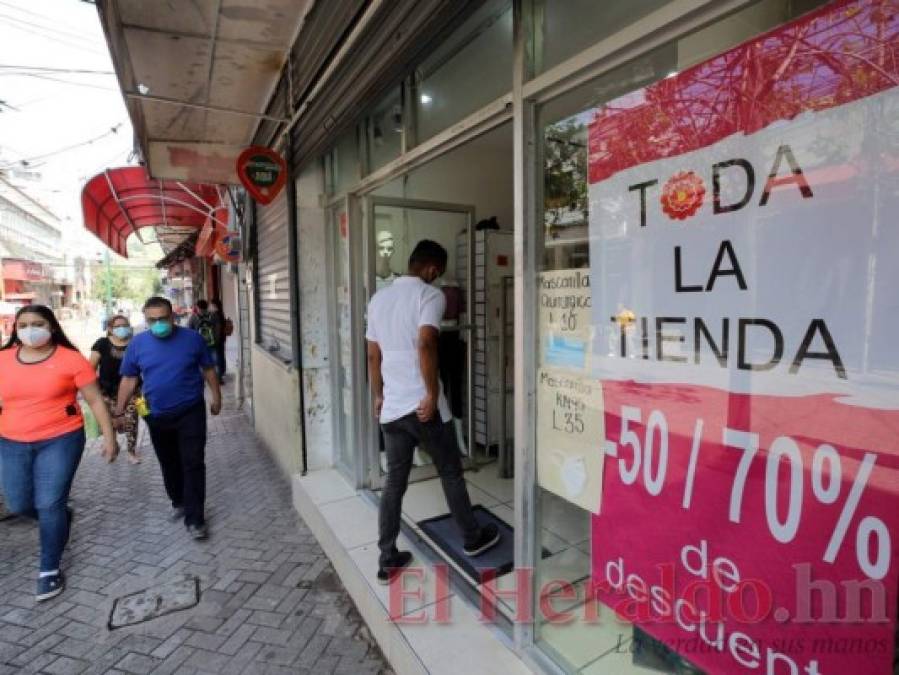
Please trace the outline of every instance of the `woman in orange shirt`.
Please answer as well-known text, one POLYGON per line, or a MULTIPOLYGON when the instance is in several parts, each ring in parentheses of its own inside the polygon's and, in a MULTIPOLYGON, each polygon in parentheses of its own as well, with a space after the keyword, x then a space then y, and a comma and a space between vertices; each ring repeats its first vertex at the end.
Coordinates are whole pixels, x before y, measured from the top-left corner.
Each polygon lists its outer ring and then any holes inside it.
POLYGON ((61 557, 69 537, 71 513, 67 506, 71 485, 85 446, 84 422, 76 397, 79 390, 99 422, 104 438, 104 457, 111 462, 117 457, 118 449, 110 417, 99 390, 94 369, 69 341, 51 310, 43 305, 30 305, 18 310, 11 338, 0 350, 0 474, 8 507, 14 513, 38 519, 41 549, 40 566, 36 597, 38 602, 49 599, 64 591, 64 579, 60 569, 61 557))

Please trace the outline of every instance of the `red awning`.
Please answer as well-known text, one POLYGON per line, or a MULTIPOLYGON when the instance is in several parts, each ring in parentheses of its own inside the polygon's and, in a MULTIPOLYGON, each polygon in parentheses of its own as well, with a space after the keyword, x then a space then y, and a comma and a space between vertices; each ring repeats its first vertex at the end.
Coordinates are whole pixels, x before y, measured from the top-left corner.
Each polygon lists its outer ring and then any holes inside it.
POLYGON ((217 227, 227 229, 227 206, 218 187, 214 185, 155 179, 149 177, 144 167, 121 167, 107 170, 89 180, 82 190, 82 206, 85 227, 119 255, 127 257, 126 239, 146 227, 155 227, 158 239, 166 250, 179 244, 193 230, 199 230, 211 216, 217 227))

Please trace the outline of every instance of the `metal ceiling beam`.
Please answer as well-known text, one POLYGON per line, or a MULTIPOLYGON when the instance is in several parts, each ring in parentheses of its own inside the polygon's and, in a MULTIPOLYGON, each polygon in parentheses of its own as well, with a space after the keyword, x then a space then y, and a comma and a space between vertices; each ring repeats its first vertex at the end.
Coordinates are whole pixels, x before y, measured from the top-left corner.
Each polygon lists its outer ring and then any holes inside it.
MULTIPOLYGON (((121 27, 125 30, 137 31, 173 37, 189 39, 206 40, 210 37, 208 33, 179 30, 162 29, 122 22, 121 27)), ((244 46, 271 48, 272 44, 270 42, 254 40, 245 38, 236 38, 218 37, 218 41, 224 44, 232 44, 244 46)))
POLYGON ((286 118, 284 118, 261 113, 205 104, 194 103, 178 99, 148 94, 142 94, 136 91, 124 91, 124 95, 130 99, 144 100, 185 107, 194 108, 207 111, 271 120, 282 124, 290 121, 286 118))

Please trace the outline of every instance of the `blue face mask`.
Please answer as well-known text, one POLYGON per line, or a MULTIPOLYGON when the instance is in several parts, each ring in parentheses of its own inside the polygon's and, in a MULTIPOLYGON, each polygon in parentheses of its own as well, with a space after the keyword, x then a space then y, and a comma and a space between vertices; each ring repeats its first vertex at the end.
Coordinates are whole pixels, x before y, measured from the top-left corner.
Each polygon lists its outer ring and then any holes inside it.
POLYGON ((173 333, 173 327, 171 323, 167 321, 159 321, 152 324, 150 329, 153 335, 159 338, 167 338, 173 333))
POLYGON ((115 337, 121 340, 125 340, 129 339, 132 335, 132 328, 127 326, 120 326, 115 328, 111 331, 115 337))

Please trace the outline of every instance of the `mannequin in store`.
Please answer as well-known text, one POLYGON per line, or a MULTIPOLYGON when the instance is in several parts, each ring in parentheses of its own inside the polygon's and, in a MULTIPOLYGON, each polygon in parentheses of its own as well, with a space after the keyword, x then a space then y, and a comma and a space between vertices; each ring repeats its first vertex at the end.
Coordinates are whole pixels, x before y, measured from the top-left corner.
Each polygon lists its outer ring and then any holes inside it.
POLYGON ((388 230, 382 230, 377 233, 376 237, 377 259, 375 272, 376 276, 376 288, 379 290, 384 287, 389 286, 399 275, 393 272, 391 262, 396 250, 394 234, 388 230))
POLYGON ((458 283, 448 271, 445 276, 440 278, 438 284, 446 300, 446 307, 441 325, 438 348, 441 379, 444 391, 448 398, 454 426, 459 446, 463 454, 468 454, 463 433, 463 376, 466 370, 466 354, 465 345, 461 338, 460 327, 460 317, 466 310, 464 292, 458 283))

